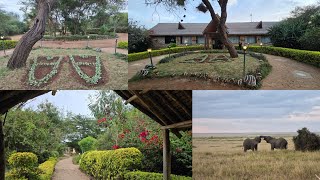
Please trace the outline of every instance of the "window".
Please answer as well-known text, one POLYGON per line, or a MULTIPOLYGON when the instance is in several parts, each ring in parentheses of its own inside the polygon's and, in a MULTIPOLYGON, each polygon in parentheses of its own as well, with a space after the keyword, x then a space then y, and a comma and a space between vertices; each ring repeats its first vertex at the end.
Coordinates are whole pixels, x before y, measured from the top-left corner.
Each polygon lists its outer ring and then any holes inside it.
POLYGON ((176 37, 174 36, 165 36, 165 44, 176 43, 176 37))
POLYGON ((256 37, 254 36, 246 36, 245 41, 245 43, 249 43, 252 44, 256 43, 256 37))
POLYGON ((183 42, 182 40, 183 44, 188 44, 188 45, 192 44, 192 38, 190 37, 183 37, 183 42))
POLYGON ((227 38, 234 44, 239 43, 240 39, 240 37, 238 36, 231 36, 227 38))
POLYGON ((197 36, 196 39, 197 37, 196 42, 198 44, 205 44, 205 38, 202 36, 197 36))
POLYGON ((261 42, 264 43, 271 43, 271 41, 270 37, 266 36, 265 36, 261 38, 261 42))

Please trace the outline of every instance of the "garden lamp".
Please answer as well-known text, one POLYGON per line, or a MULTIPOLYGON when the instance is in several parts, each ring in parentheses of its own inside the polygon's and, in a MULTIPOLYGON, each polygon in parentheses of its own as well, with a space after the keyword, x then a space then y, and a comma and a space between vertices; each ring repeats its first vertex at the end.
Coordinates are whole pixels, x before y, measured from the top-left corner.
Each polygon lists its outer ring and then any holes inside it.
POLYGON ((263 45, 263 44, 264 43, 260 43, 261 49, 263 45))
POLYGON ((247 46, 243 46, 244 54, 244 60, 243 73, 243 77, 244 79, 246 72, 245 74, 246 64, 246 58, 245 60, 246 54, 247 46))
POLYGON ((169 50, 169 58, 171 55, 171 45, 168 46, 169 50))
POLYGON ((1 36, 2 43, 2 47, 4 51, 4 55, 6 55, 5 50, 4 44, 5 46, 4 40, 4 36, 1 36))
POLYGON ((89 40, 90 36, 88 34, 87 39, 87 47, 89 47, 89 40))
POLYGON ((154 67, 152 59, 152 54, 151 56, 152 49, 150 48, 148 49, 147 50, 149 54, 149 56, 151 63, 152 69, 154 67))
POLYGON ((117 46, 118 38, 116 38, 115 43, 115 55, 117 52, 117 46))

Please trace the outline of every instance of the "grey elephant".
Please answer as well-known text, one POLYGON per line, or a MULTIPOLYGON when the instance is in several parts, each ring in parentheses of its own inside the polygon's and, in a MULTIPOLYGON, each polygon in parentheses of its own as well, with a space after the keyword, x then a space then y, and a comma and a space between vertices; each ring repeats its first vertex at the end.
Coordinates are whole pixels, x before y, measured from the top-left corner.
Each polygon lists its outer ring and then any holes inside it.
POLYGON ((277 139, 270 136, 261 136, 259 137, 263 138, 266 142, 271 144, 271 150, 278 149, 287 149, 288 141, 283 138, 279 138, 277 139))
POLYGON ((248 138, 244 140, 243 144, 244 152, 246 152, 246 151, 251 149, 253 151, 257 151, 258 149, 258 145, 261 141, 261 137, 255 137, 254 139, 250 139, 248 138))

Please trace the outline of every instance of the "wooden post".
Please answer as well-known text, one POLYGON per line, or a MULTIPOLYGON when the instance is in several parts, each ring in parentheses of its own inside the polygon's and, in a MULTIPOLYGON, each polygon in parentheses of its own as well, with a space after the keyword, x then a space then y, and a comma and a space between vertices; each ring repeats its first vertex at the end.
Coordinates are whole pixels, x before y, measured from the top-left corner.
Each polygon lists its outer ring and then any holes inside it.
POLYGON ((164 129, 163 132, 163 180, 170 180, 171 170, 171 162, 170 145, 169 131, 168 129, 164 129))
POLYGON ((4 180, 5 178, 5 157, 4 142, 3 124, 3 122, 0 118, 0 180, 4 180))

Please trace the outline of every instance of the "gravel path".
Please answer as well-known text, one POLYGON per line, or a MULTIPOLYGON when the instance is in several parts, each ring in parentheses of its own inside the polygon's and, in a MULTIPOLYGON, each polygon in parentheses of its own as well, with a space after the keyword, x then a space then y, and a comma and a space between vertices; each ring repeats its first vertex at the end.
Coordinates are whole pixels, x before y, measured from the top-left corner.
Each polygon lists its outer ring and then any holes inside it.
POLYGON ((53 180, 90 180, 90 178, 82 172, 79 170, 79 166, 72 163, 72 157, 68 157, 68 158, 60 160, 56 165, 55 167, 55 171, 53 175, 53 180))
POLYGON ((261 90, 320 90, 320 68, 286 58, 277 56, 269 55, 266 54, 267 59, 272 66, 272 71, 263 81, 261 90))

